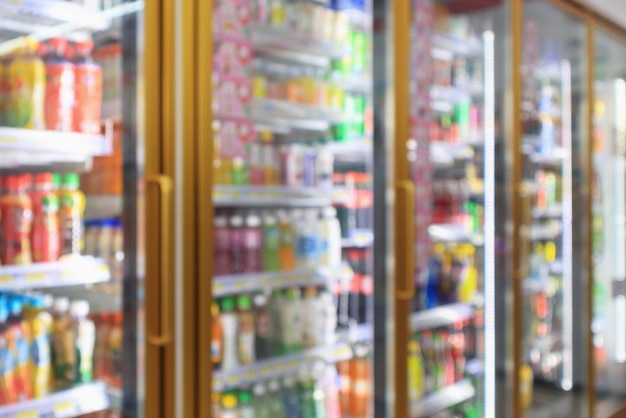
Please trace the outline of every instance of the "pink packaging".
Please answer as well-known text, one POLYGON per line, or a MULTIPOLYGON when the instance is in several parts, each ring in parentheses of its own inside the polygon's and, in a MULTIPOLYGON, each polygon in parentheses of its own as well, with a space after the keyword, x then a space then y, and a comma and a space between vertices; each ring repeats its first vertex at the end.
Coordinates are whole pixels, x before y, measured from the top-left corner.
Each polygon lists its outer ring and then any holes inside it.
POLYGON ((252 6, 250 0, 219 0, 214 3, 214 33, 223 35, 246 36, 246 29, 250 24, 252 20, 252 6))
POLYGON ((250 43, 241 39, 225 39, 218 42, 214 54, 214 71, 220 79, 224 77, 245 78, 248 69, 253 57, 253 51, 250 43))
POLYGON ((245 143, 249 142, 255 138, 256 134, 252 122, 244 119, 239 120, 235 119, 224 119, 220 121, 220 126, 216 133, 216 138, 220 145, 220 156, 226 158, 245 157, 245 143))
POLYGON ((252 97, 252 85, 249 79, 234 77, 221 77, 217 76, 214 86, 214 105, 215 115, 220 118, 240 118, 249 117, 251 112, 250 108, 250 104, 252 97))

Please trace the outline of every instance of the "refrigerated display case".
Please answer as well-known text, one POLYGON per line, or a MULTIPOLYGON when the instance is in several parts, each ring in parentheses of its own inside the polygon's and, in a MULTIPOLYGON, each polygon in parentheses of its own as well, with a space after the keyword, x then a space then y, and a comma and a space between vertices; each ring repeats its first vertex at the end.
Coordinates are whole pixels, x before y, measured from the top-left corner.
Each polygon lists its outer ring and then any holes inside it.
POLYGON ((626 112, 626 88, 623 62, 626 51, 624 40, 610 32, 598 27, 594 35, 595 51, 594 70, 593 134, 591 147, 593 162, 592 205, 592 244, 594 267, 593 294, 593 354, 595 362, 595 386, 597 402, 596 417, 608 416, 624 407, 623 381, 625 376, 623 364, 626 360, 624 311, 622 282, 626 273, 624 269, 624 253, 625 243, 622 217, 624 213, 624 177, 625 137, 624 116, 626 112))
POLYGON ((201 413, 223 414, 251 410, 276 416, 302 415, 372 417, 372 252, 372 197, 371 2, 358 1, 217 1, 205 16, 213 21, 208 37, 212 53, 202 50, 202 65, 211 68, 212 83, 201 90, 204 112, 212 114, 212 124, 200 128, 210 139, 199 159, 199 165, 207 164, 201 186, 204 230, 212 233, 204 243, 209 259, 200 269, 213 279, 201 290, 203 300, 213 301, 200 322, 201 341, 210 341, 212 350, 203 361, 212 372, 207 389, 213 396, 201 406, 201 413))
MULTIPOLYGON (((154 282, 154 268, 146 279, 143 223, 148 219, 152 226, 156 217, 143 206, 144 150, 146 144, 155 153, 161 149, 152 136, 145 140, 143 96, 144 69, 143 61, 144 21, 148 28, 160 27, 152 6, 145 20, 143 1, 55 1, 26 0, 22 1, 0 1, 0 175, 2 179, 2 265, 0 269, 0 308, 2 319, 2 391, 0 417, 85 416, 144 416, 145 374, 163 370, 164 366, 146 359, 144 341, 144 277, 148 283, 154 282), (12 311, 7 319, 7 302, 12 311)), ((161 82, 156 66, 146 69, 150 82, 161 82)), ((152 37, 153 54, 162 45, 152 37)), ((150 249, 149 260, 158 259, 150 249)), ((155 174, 153 164, 146 173, 155 174)), ((160 96, 160 88, 150 92, 160 96)))
POLYGON ((589 138, 589 65, 587 61, 589 27, 584 15, 575 9, 548 2, 533 1, 524 3, 521 24, 521 69, 519 115, 521 170, 521 182, 516 197, 519 219, 519 291, 516 295, 522 328, 516 342, 521 362, 515 373, 519 381, 519 406, 525 409, 525 416, 588 416, 590 410, 584 407, 590 389, 585 382, 588 371, 587 286, 589 278, 588 238, 587 234, 588 206, 584 191, 589 174, 587 161, 589 138))

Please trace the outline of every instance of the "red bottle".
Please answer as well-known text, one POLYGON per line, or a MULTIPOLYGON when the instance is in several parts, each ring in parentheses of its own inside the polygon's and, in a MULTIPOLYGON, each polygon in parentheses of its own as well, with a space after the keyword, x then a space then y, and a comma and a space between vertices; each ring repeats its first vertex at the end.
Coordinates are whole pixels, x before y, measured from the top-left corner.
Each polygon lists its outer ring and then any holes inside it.
POLYGON ((30 194, 32 203, 33 217, 33 223, 30 237, 32 248, 32 257, 34 262, 52 262, 58 260, 60 253, 60 247, 58 217, 59 204, 58 199, 53 190, 52 177, 50 173, 36 174, 33 190, 30 194))
POLYGON ((2 264, 6 265, 21 264, 30 264, 32 259, 31 254, 30 235, 32 224, 32 204, 30 198, 26 192, 28 179, 22 176, 7 176, 5 185, 7 192, 0 201, 0 215, 3 241, 2 246, 2 264))
POLYGON ((75 94, 73 118, 74 131, 91 134, 100 134, 100 118, 102 95, 102 71, 99 65, 93 62, 91 55, 94 43, 90 40, 86 40, 75 44, 75 94))
POLYGON ((46 70, 46 82, 45 113, 46 129, 50 130, 67 132, 72 131, 73 125, 73 118, 75 91, 75 77, 74 64, 67 59, 67 40, 64 38, 54 38, 48 41, 48 50, 44 58, 46 70))

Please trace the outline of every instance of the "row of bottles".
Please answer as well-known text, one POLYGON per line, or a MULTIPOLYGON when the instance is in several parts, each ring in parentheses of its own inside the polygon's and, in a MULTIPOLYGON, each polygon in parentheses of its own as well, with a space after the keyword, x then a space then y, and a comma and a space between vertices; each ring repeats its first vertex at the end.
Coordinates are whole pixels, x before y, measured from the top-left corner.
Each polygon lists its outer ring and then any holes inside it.
POLYGON ((341 261, 341 232, 334 207, 327 207, 321 213, 316 209, 303 210, 295 209, 289 212, 285 210, 256 212, 244 214, 236 212, 229 216, 225 213, 216 215, 214 219, 214 233, 215 275, 221 275, 247 273, 256 273, 264 271, 286 271, 298 268, 318 268, 322 266, 338 266, 341 261))
POLYGON ((328 345, 334 343, 337 317, 332 294, 313 287, 306 287, 303 292, 298 288, 290 288, 286 290, 274 290, 270 296, 265 294, 230 296, 222 298, 212 309, 214 319, 212 334, 212 356, 214 367, 229 370, 261 360, 290 353, 300 352, 304 349, 328 345))
POLYGON ((66 298, 59 298, 53 301, 51 297, 38 294, 23 296, 16 294, 1 294, 0 299, 0 359, 3 365, 0 375, 0 404, 8 404, 45 396, 57 389, 61 389, 77 384, 90 382, 93 378, 92 362, 95 340, 95 330, 93 322, 89 318, 89 303, 79 300, 71 302, 66 298))
POLYGON ((123 242, 123 228, 121 219, 117 218, 108 218, 106 219, 93 219, 85 222, 84 249, 83 254, 103 259, 109 267, 111 272, 111 276, 113 280, 122 280, 123 276, 124 249, 123 242))
POLYGON ((11 175, 0 178, 0 248, 3 265, 26 264, 33 262, 56 262, 62 255, 80 254, 83 244, 83 215, 85 199, 79 188, 79 178, 77 174, 55 175, 48 173, 40 173, 35 175, 11 175))
POLYGON ((0 58, 0 126, 12 127, 95 134, 99 134, 101 129, 100 114, 102 95, 102 75, 100 66, 94 63, 91 57, 93 42, 89 40, 74 43, 70 46, 64 38, 55 38, 40 44, 34 38, 25 38, 16 53, 0 58))
POLYGON ((469 182, 465 179, 445 178, 447 179, 433 179, 432 183, 433 203, 433 208, 432 219, 433 223, 446 223, 462 225, 467 232, 478 232, 482 229, 483 219, 483 207, 481 203, 476 202, 471 193, 469 182))
POLYGON ((96 329, 94 350, 93 355, 93 379, 107 382, 111 386, 118 387, 122 387, 122 373, 123 369, 122 358, 123 316, 121 312, 100 312, 90 316, 94 323, 96 329))

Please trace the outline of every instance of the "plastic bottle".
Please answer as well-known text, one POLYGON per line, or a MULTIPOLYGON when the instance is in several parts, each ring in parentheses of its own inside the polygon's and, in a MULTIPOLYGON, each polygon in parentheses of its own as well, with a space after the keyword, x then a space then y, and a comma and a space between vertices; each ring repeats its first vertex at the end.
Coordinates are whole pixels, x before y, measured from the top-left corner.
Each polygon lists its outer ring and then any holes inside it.
POLYGON ((296 387, 296 382, 293 376, 286 376, 283 380, 283 387, 281 393, 285 412, 287 418, 300 418, 299 404, 298 393, 296 387))
POLYGON ((212 321, 211 344, 211 358, 214 369, 219 369, 221 365, 223 354, 223 331, 222 324, 220 318, 220 313, 218 304, 214 302, 211 307, 212 321))
POLYGON ((325 193, 330 193, 333 188, 334 160, 334 155, 329 146, 325 145, 318 146, 315 173, 316 180, 315 182, 318 189, 325 193))
POLYGON ((221 418, 240 418, 239 410, 238 409, 237 396, 232 393, 227 393, 222 396, 222 405, 221 418))
POLYGON ((85 195, 79 190, 80 182, 79 176, 75 173, 71 173, 63 176, 61 188, 61 195, 59 217, 61 232, 61 255, 77 255, 81 253, 83 246, 83 217, 85 205, 85 195))
POLYGON ((53 325, 51 351, 54 378, 53 385, 56 387, 66 387, 69 383, 68 375, 70 366, 70 362, 74 353, 65 341, 71 341, 71 335, 69 309, 70 303, 68 298, 62 297, 55 299, 53 309, 53 325))
POLYGON ((122 312, 116 312, 112 314, 111 328, 108 337, 106 356, 109 366, 109 381, 112 386, 118 387, 122 386, 123 363, 122 359, 123 347, 123 316, 122 312))
POLYGON ((252 399, 252 393, 248 390, 241 390, 238 397, 239 405, 239 418, 255 418, 256 414, 251 403, 252 399))
POLYGON ((274 379, 269 381, 268 385, 269 393, 267 396, 268 400, 268 409, 270 412, 269 416, 273 418, 287 418, 287 416, 282 399, 281 394, 280 386, 278 380, 274 379))
POLYGON ((276 271, 280 269, 280 260, 279 256, 280 246, 280 230, 277 224, 276 216, 266 215, 263 219, 263 262, 265 271, 276 271))
POLYGON ((253 299, 255 311, 255 357, 257 361, 271 357, 272 333, 272 320, 270 311, 268 305, 268 300, 266 294, 256 294, 253 299))
POLYGON ((317 212, 314 208, 304 212, 304 218, 300 216, 300 210, 293 210, 292 215, 297 226, 298 235, 296 248, 297 262, 301 268, 317 268, 319 264, 318 236, 317 232, 318 220, 317 212))
POLYGON ((67 44, 67 39, 59 37, 48 40, 48 52, 45 58, 46 84, 45 95, 45 113, 46 129, 51 130, 69 132, 73 130, 73 118, 75 91, 75 73, 74 64, 68 60, 66 56, 67 44))
POLYGON ((11 94, 10 105, 7 113, 8 117, 8 125, 13 127, 40 130, 45 129, 45 120, 44 115, 46 74, 44 62, 37 56, 38 41, 31 37, 26 37, 18 52, 14 57, 9 68, 9 72, 11 80, 11 94))
POLYGON ((10 339, 8 323, 9 310, 8 305, 8 301, 5 296, 0 296, 0 364, 4 365, 0 372, 0 404, 3 405, 19 401, 17 395, 14 385, 14 381, 15 365, 9 344, 10 339))
POLYGON ((300 296, 300 290, 296 288, 291 288, 286 291, 281 311, 282 315, 282 319, 281 324, 283 353, 293 353, 300 352, 303 346, 302 319, 302 308, 300 296))
POLYGON ((102 72, 100 66, 92 61, 91 53, 93 48, 93 41, 89 40, 75 43, 75 93, 73 119, 74 131, 90 134, 99 134, 101 130, 101 124, 100 119, 102 96, 102 72))
POLYGON ((323 390, 326 395, 326 414, 328 418, 341 418, 342 414, 339 397, 339 392, 340 390, 338 373, 334 365, 328 365, 325 367, 322 385, 323 390))
POLYGON ((52 317, 49 313, 45 311, 45 298, 42 294, 31 299, 30 304, 31 311, 29 315, 29 321, 32 334, 32 339, 30 343, 30 375, 32 379, 33 397, 38 398, 45 397, 49 392, 49 385, 51 373, 50 338, 52 327, 52 317))
POLYGON ((278 211, 278 217, 279 221, 278 226, 280 237, 279 256, 280 270, 285 271, 296 269, 296 264, 295 247, 297 238, 295 228, 286 211, 278 211))
POLYGON ((111 330, 112 322, 111 313, 105 312, 100 315, 95 323, 97 331, 96 336, 93 359, 93 373, 94 379, 108 381, 110 380, 110 367, 109 344, 109 335, 111 330))
POLYGON ((321 237, 320 254, 320 265, 335 267, 341 265, 341 255, 342 251, 341 240, 341 228, 337 216, 337 210, 333 207, 326 207, 322 213, 322 217, 319 222, 320 227, 319 228, 321 237))
POLYGON ((310 371, 307 366, 302 366, 299 372, 299 379, 298 383, 300 403, 300 418, 316 418, 314 391, 315 391, 314 384, 310 371))
MULTIPOLYGON (((85 233, 84 250, 84 254, 96 257, 100 256, 99 255, 97 249, 97 242, 100 229, 100 221, 98 220, 85 221, 85 233)), ((58 218, 58 212, 57 214, 57 220, 58 218)))
POLYGON ((270 341, 271 355, 275 356, 284 354, 283 333, 283 310, 285 297, 280 289, 273 289, 269 303, 269 312, 271 319, 271 339, 270 341))
POLYGON ((242 295, 237 298, 238 318, 237 346, 238 362, 239 365, 247 365, 253 363, 255 360, 255 319, 252 310, 252 302, 250 297, 246 295, 242 295))
POLYGON ((230 247, 230 230, 228 224, 228 220, 227 216, 217 215, 214 218, 214 256, 215 268, 214 273, 216 276, 223 275, 231 274, 230 247))
POLYGON ((238 274, 242 272, 244 267, 243 240, 243 229, 244 221, 241 215, 232 215, 229 222, 230 226, 229 243, 230 241, 230 268, 231 274, 238 274))
POLYGON ((30 351, 29 343, 32 337, 32 332, 29 323, 22 318, 23 301, 20 296, 12 295, 9 302, 10 310, 7 322, 9 326, 9 346, 13 356, 15 369, 14 378, 14 385, 19 401, 31 399, 33 394, 32 387, 32 380, 30 375, 29 360, 30 351))
POLYGON ((220 320, 223 332, 223 346, 222 369, 225 370, 232 370, 238 366, 237 333, 238 331, 237 326, 238 319, 236 313, 234 312, 235 304, 233 297, 226 297, 222 299, 221 307, 220 320))
POLYGON ((463 322, 456 322, 454 325, 454 331, 450 334, 449 339, 451 349, 451 353, 455 366, 455 381, 460 381, 464 376, 466 361, 464 353, 465 353, 465 337, 463 331, 463 322))
POLYGON ((243 273, 255 273, 263 270, 263 236, 261 228, 261 220, 259 216, 255 214, 249 214, 245 220, 245 227, 243 231, 243 273))
POLYGON ((351 361, 350 366, 350 370, 352 385, 350 405, 351 409, 348 413, 354 417, 367 417, 371 401, 371 388, 370 384, 371 378, 371 361, 369 357, 369 351, 367 347, 358 344, 354 349, 354 357, 351 361))
POLYGON ((71 369, 70 373, 71 379, 71 383, 90 383, 93 379, 93 354, 95 342, 95 327, 92 321, 88 318, 89 310, 89 305, 87 301, 77 300, 71 303, 70 308, 70 317, 71 315, 70 328, 72 333, 74 345, 74 351, 70 361, 71 369))
POLYGON ((350 371, 350 360, 344 360, 337 363, 337 370, 339 377, 339 402, 341 410, 343 414, 348 414, 350 410, 350 396, 352 389, 352 383, 350 371))
POLYGON ((324 316, 325 312, 321 302, 317 296, 317 288, 310 286, 304 290, 304 297, 302 301, 302 314, 303 346, 306 348, 312 348, 322 345, 324 341, 324 324, 325 326, 324 316))
POLYGON ((36 174, 33 191, 30 194, 32 205, 33 223, 30 236, 32 248, 32 257, 34 262, 52 262, 58 260, 60 251, 59 244, 59 230, 58 219, 59 203, 56 195, 52 190, 52 175, 49 173, 36 174))
POLYGON ((113 257, 112 252, 113 227, 113 219, 102 219, 100 223, 100 230, 98 235, 97 244, 97 252, 101 258, 105 261, 107 265, 111 266, 113 257))
POLYGON ((256 383, 253 388, 253 395, 252 406, 254 413, 255 418, 273 418, 271 409, 269 404, 270 402, 267 395, 265 386, 261 383, 256 383))
POLYGON ((0 199, 0 219, 2 226, 3 245, 2 264, 6 265, 21 264, 31 264, 31 253, 30 235, 32 224, 32 203, 30 198, 26 192, 26 185, 23 178, 19 176, 6 176, 6 185, 7 193, 0 199))

